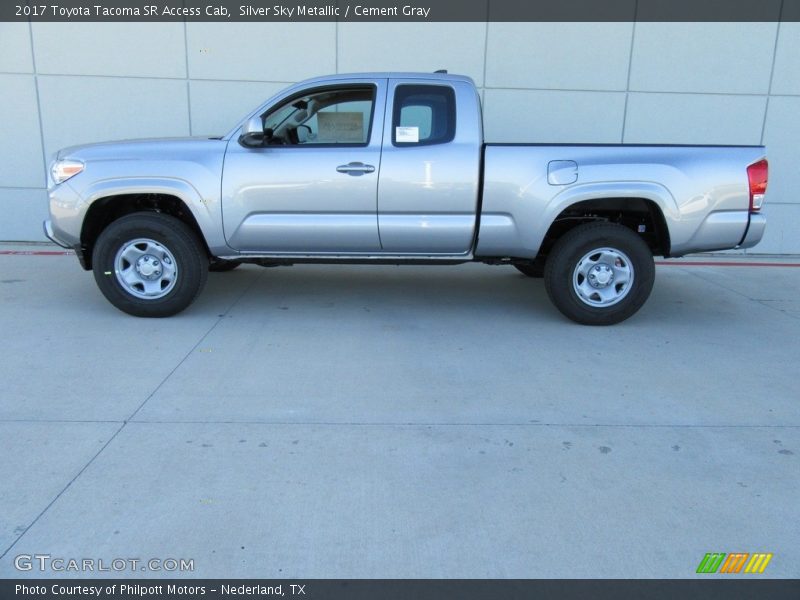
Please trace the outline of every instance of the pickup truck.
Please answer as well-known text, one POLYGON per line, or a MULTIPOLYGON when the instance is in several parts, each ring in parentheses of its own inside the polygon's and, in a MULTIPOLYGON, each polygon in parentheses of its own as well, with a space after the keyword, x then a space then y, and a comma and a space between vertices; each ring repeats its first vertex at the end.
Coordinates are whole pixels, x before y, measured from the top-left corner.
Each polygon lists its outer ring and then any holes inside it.
MULTIPOLYGON (((188 307, 203 289, 209 271, 227 271, 243 263, 271 266, 301 263, 364 263, 451 265, 470 261, 513 266, 527 276, 543 278, 548 295, 561 314, 581 324, 608 325, 626 320, 646 302, 654 282, 654 256, 676 257, 695 252, 753 247, 762 237, 766 222, 761 213, 769 169, 762 146, 704 146, 484 143, 480 96, 471 78, 441 72, 348 74, 313 78, 289 87, 261 105, 222 137, 128 141, 78 146, 58 151, 49 170, 49 219, 43 224, 48 239, 75 251, 84 269, 91 270, 102 293, 117 309, 141 317, 168 317, 188 307)), ((518 111, 536 111, 536 106, 517 106, 518 111)))

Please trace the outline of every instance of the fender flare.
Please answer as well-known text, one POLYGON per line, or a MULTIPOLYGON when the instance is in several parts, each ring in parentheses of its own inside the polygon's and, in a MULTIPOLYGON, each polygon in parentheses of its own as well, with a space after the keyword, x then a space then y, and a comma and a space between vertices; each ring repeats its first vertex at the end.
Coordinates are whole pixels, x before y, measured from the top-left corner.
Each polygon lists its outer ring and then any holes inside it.
POLYGON ((542 226, 537 233, 538 239, 535 247, 539 248, 546 234, 559 214, 575 204, 585 201, 618 198, 639 198, 653 202, 661 211, 668 230, 670 222, 674 222, 680 220, 680 210, 674 197, 666 187, 658 183, 642 181, 615 181, 580 184, 567 188, 552 198, 545 208, 542 214, 542 226))
POLYGON ((138 194, 161 194, 174 196, 180 199, 192 213, 199 224, 207 220, 211 215, 199 191, 187 181, 177 178, 123 177, 102 180, 95 182, 84 191, 84 202, 89 206, 99 199, 117 195, 138 194))
POLYGON ((87 189, 83 190, 84 214, 88 212, 96 201, 104 198, 132 194, 161 194, 175 197, 183 203, 192 215, 207 246, 213 255, 234 253, 226 243, 222 227, 222 216, 219 202, 204 198, 197 188, 187 181, 179 178, 159 177, 114 177, 93 182, 87 189))
POLYGON ((550 223, 564 210, 570 206, 579 202, 589 200, 599 200, 609 198, 641 198, 654 202, 661 210, 665 218, 677 220, 681 217, 677 201, 666 187, 659 183, 640 181, 618 181, 580 184, 567 188, 552 198, 545 210, 545 216, 550 223))

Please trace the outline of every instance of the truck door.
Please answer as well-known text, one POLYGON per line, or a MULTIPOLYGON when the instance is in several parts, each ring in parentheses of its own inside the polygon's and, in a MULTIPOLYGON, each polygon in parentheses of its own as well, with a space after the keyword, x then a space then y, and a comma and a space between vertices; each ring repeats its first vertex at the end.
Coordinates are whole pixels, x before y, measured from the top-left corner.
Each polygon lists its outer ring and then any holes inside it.
POLYGON ((482 131, 479 105, 475 88, 467 81, 451 80, 433 81, 429 80, 389 79, 384 132, 384 145, 378 189, 378 222, 383 253, 466 254, 471 250, 476 224, 482 131))
POLYGON ((232 248, 242 251, 275 254, 375 253, 380 251, 377 221, 377 189, 381 155, 382 129, 387 79, 355 81, 318 87, 292 94, 266 111, 263 116, 265 130, 271 135, 262 147, 246 147, 233 138, 227 147, 222 180, 223 226, 227 242, 232 248))

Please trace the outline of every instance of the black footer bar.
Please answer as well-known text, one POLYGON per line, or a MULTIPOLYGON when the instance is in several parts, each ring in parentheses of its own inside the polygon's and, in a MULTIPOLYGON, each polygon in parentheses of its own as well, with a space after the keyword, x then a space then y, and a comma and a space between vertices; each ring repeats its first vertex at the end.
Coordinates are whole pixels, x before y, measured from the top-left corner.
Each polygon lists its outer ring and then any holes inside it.
POLYGON ((743 600, 747 599, 796 600, 800 597, 800 580, 714 579, 674 580, 655 579, 641 580, 547 580, 541 579, 519 580, 456 580, 383 580, 379 579, 357 580, 314 579, 300 580, 228 580, 154 579, 150 580, 96 579, 82 579, 0 580, 0 597, 4 600, 18 599, 39 600, 72 600, 92 598, 103 600, 171 600, 239 598, 256 599, 285 598, 323 600, 503 600, 531 599, 576 600, 628 599, 671 600, 743 600))

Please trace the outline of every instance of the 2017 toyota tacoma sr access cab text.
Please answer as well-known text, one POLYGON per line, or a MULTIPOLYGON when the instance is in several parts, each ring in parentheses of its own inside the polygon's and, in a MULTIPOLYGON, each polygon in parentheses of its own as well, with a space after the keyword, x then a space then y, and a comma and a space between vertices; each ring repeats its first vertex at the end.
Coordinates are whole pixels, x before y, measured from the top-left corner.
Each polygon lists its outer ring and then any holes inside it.
MULTIPOLYGON (((130 141, 87 145, 60 150, 52 163, 49 177, 50 219, 44 223, 48 238, 75 251, 84 269, 92 269, 100 290, 114 306, 134 316, 167 317, 188 307, 204 287, 208 270, 228 270, 244 262, 266 266, 312 263, 456 264, 471 261, 512 265, 530 277, 543 277, 548 295, 562 314, 579 323, 597 325, 615 324, 635 314, 649 296, 654 280, 654 256, 675 257, 694 252, 753 247, 762 237, 766 220, 760 213, 767 184, 767 163, 763 146, 559 145, 484 143, 480 99, 471 78, 441 72, 352 74, 315 78, 289 87, 256 109, 223 137, 130 141)), ((535 106, 520 106, 517 111, 537 111, 535 106)))

